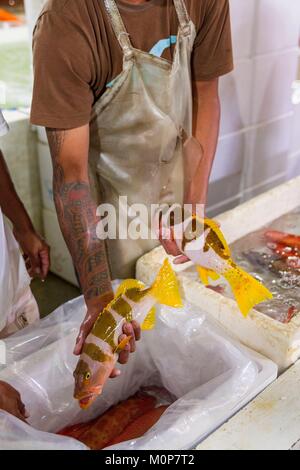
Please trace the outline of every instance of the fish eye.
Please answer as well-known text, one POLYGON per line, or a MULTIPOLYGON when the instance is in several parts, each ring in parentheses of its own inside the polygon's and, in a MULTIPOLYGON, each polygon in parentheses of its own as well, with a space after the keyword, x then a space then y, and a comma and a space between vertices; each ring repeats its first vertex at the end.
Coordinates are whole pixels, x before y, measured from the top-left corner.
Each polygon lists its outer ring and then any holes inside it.
POLYGON ((91 375, 91 373, 90 372, 86 372, 85 376, 84 377, 84 378, 86 381, 90 379, 91 375))

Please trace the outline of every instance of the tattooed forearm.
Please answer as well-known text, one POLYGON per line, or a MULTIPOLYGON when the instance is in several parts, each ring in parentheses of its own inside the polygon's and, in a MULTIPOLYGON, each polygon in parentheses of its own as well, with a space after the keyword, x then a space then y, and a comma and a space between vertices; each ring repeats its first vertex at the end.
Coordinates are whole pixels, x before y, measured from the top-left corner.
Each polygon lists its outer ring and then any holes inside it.
POLYGON ((88 306, 95 303, 102 297, 111 295, 112 290, 109 269, 104 241, 98 239, 96 233, 96 228, 100 219, 96 214, 97 207, 92 198, 88 178, 85 182, 81 177, 74 181, 69 181, 63 163, 64 146, 67 131, 51 129, 47 129, 47 134, 53 162, 53 182, 54 198, 60 224, 63 234, 73 259, 74 264, 80 279, 81 286, 88 306))

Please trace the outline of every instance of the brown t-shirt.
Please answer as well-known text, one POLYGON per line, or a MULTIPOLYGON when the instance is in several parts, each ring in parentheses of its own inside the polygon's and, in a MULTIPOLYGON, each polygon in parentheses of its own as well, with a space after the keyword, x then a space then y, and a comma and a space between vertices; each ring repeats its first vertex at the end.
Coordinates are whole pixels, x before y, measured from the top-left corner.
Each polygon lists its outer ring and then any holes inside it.
MULTIPOLYGON (((74 128, 89 123, 92 107, 106 89, 107 85, 122 71, 122 52, 113 30, 102 0, 50 0, 46 4, 36 24, 33 42, 34 68, 34 86, 31 116, 31 123, 47 127, 60 128, 74 128)), ((229 8, 229 0, 185 0, 189 14, 196 27, 197 35, 194 46, 191 66, 193 79, 206 81, 220 76, 231 71, 233 66, 229 8)), ((117 4, 128 33, 135 48, 172 60, 179 23, 173 0, 149 0, 142 4, 134 4, 124 0, 118 0, 117 4)))

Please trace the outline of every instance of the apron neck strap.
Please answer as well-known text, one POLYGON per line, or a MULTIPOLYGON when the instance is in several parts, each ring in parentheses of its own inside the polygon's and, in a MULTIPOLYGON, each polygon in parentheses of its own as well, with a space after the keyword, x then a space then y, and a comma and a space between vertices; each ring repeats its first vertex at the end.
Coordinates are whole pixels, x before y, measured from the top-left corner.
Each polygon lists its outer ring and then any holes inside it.
POLYGON ((121 16, 117 6, 114 0, 104 0, 104 4, 109 16, 114 32, 126 59, 128 60, 132 58, 134 54, 133 51, 133 47, 129 38, 129 34, 128 34, 121 16))
POLYGON ((184 0, 173 0, 174 4, 178 17, 180 25, 181 28, 184 34, 185 35, 189 35, 191 31, 190 24, 190 18, 187 10, 186 5, 184 0))
MULTIPOLYGON (((134 56, 133 47, 118 8, 116 4, 115 0, 104 0, 104 4, 110 19, 114 32, 126 59, 130 59, 134 56)), ((184 35, 189 35, 191 30, 190 25, 190 18, 187 10, 186 5, 184 0, 173 0, 174 4, 178 17, 181 29, 184 35)))

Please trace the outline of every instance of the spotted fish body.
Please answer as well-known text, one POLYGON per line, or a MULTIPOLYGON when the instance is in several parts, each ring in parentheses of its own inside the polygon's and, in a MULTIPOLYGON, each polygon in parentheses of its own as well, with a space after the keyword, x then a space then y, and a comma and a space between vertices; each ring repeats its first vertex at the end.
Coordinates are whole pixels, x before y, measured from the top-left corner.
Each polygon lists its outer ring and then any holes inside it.
POLYGON ((150 329, 154 327, 155 321, 155 313, 154 306, 159 303, 175 307, 182 306, 177 279, 168 261, 166 259, 152 287, 147 288, 141 283, 135 280, 128 280, 121 284, 113 301, 105 308, 96 321, 91 332, 88 336, 83 347, 82 353, 74 373, 75 381, 75 387, 74 398, 79 400, 79 404, 83 409, 88 408, 91 404, 102 391, 105 384, 115 366, 119 353, 131 339, 127 338, 119 344, 119 337, 123 334, 123 323, 135 320, 141 324, 143 329, 150 329))
POLYGON ((230 249, 219 227, 213 220, 207 219, 201 219, 194 216, 186 224, 184 228, 184 236, 176 238, 179 249, 184 254, 196 265, 201 280, 205 285, 209 285, 209 278, 215 280, 222 276, 227 280, 230 285, 237 302, 242 315, 247 316, 250 310, 257 304, 272 298, 271 292, 249 274, 237 266, 237 264, 232 260, 230 249))

